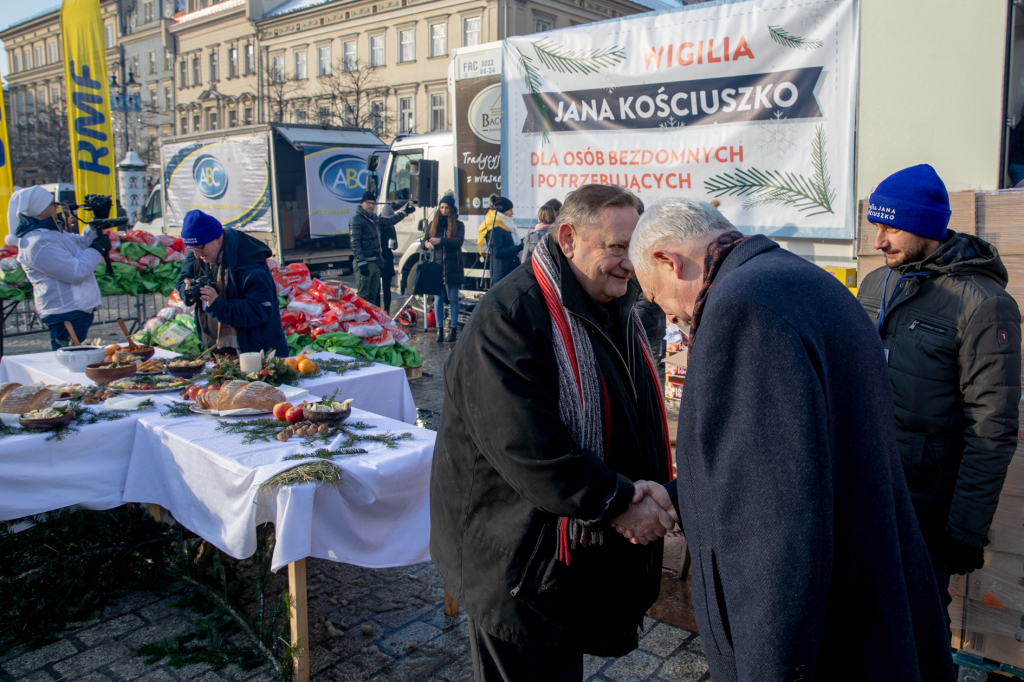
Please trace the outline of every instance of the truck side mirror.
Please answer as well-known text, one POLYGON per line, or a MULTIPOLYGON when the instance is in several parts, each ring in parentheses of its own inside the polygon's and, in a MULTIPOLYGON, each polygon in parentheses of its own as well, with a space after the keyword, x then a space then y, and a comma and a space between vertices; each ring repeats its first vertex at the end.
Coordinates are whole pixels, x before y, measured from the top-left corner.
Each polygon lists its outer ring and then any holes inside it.
POLYGON ((367 177, 367 191, 372 193, 376 195, 379 189, 378 180, 376 175, 371 175, 367 177))
POLYGON ((379 165, 380 158, 376 155, 372 155, 367 158, 367 169, 372 172, 372 171, 376 171, 379 165))

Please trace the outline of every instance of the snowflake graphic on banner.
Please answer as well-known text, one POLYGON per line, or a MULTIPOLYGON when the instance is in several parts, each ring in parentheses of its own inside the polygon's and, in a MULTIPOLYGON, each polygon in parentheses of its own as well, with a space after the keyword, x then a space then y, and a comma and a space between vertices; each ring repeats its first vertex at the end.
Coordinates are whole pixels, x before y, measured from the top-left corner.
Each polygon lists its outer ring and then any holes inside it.
POLYGON ((601 87, 606 90, 608 94, 612 94, 619 84, 615 77, 608 75, 604 77, 601 87))
POLYGON ((764 156, 774 156, 781 161, 787 154, 798 147, 797 138, 797 124, 790 122, 783 117, 781 112, 776 112, 773 118, 756 124, 761 134, 757 143, 760 153, 764 156))
POLYGON ((661 123, 659 127, 665 128, 678 127, 685 127, 685 122, 680 119, 676 119, 674 116, 670 116, 667 120, 661 123))
POLYGON ((829 11, 824 2, 810 3, 802 9, 801 25, 812 28, 816 28, 827 21, 829 11))

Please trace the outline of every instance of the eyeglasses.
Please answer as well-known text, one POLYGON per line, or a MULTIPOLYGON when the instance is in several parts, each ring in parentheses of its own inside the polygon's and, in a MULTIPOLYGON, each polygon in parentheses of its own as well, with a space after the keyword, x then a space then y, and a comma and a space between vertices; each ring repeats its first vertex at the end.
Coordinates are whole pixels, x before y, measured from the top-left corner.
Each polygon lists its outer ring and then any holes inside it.
POLYGON ((205 248, 206 244, 201 245, 191 246, 186 246, 186 249, 193 252, 201 252, 205 248))

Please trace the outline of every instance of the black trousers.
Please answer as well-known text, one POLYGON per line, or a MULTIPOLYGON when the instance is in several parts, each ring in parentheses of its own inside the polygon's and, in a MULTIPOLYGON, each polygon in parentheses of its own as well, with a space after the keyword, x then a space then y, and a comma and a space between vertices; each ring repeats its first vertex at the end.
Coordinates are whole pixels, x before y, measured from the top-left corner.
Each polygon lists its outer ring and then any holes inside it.
POLYGON ((390 315, 390 309, 392 297, 391 285, 393 280, 394 273, 390 272, 384 272, 382 269, 381 274, 381 280, 383 300, 382 310, 390 315))
POLYGON ((476 682, 576 682, 583 679, 583 653, 582 644, 561 643, 550 646, 519 646, 492 636, 477 627, 472 617, 467 613, 468 634, 470 641, 474 678, 476 682))

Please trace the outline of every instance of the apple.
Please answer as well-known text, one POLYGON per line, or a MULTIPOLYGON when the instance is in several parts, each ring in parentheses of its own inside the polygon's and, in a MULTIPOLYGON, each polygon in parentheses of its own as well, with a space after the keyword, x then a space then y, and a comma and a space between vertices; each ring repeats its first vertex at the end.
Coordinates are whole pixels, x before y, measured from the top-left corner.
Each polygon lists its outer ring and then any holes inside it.
POLYGON ((303 406, 293 406, 285 412, 285 420, 294 424, 303 421, 304 415, 303 406))
POLYGON ((217 384, 211 384, 213 385, 208 385, 207 390, 218 390, 222 387, 221 386, 217 384))
POLYGON ((273 409, 273 417, 277 420, 282 421, 286 421, 286 412, 294 406, 289 402, 282 402, 275 405, 273 409))
POLYGON ((203 390, 203 387, 198 385, 193 385, 188 388, 186 396, 188 400, 194 401, 199 393, 203 390))

